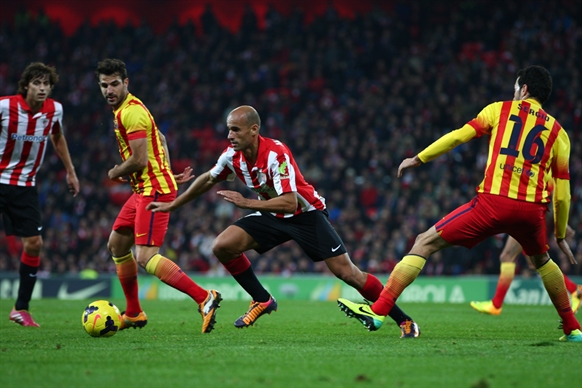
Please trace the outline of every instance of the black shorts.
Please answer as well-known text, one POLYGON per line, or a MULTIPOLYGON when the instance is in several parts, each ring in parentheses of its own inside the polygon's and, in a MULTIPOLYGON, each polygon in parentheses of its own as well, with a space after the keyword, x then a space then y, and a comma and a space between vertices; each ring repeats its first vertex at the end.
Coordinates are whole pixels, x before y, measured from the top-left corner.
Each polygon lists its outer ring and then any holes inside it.
POLYGON ((234 224, 247 232, 260 246, 256 251, 261 254, 281 244, 290 240, 296 241, 306 254, 315 262, 322 261, 328 258, 337 256, 347 252, 343 242, 327 218, 328 212, 316 210, 288 218, 278 218, 267 212, 258 212, 252 213, 238 220, 234 224))
POLYGON ((22 237, 30 237, 40 235, 42 229, 40 207, 37 188, 33 186, 27 187, 3 184, 0 184, 0 211, 3 221, 6 235, 14 235, 22 237))

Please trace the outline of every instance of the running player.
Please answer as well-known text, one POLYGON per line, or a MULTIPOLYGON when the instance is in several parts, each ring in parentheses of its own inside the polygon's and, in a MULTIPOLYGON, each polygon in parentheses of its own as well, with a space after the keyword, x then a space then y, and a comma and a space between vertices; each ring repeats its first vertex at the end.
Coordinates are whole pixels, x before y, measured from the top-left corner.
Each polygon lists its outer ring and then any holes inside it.
MULTIPOLYGON (((494 315, 501 315, 503 302, 514 278, 516 266, 516 260, 523 250, 520 244, 513 237, 509 236, 500 256, 500 273, 494 296, 492 300, 482 301, 481 302, 475 301, 470 302, 470 306, 479 312, 494 315)), ((571 294, 571 302, 572 310, 575 314, 579 308, 582 295, 582 285, 577 285, 564 274, 564 279, 567 291, 571 294)), ((565 253, 571 264, 577 264, 572 252, 569 250, 565 253)), ((568 226, 567 229, 566 239, 573 237, 575 233, 573 229, 568 226)), ((531 259, 526 254, 526 257, 531 265, 531 259)))
POLYGON ((478 187, 476 197, 468 203, 451 212, 427 231, 418 236, 410 252, 396 266, 378 300, 371 306, 354 303, 344 299, 338 299, 338 305, 348 316, 357 318, 370 330, 377 330, 403 290, 415 280, 430 254, 453 245, 459 245, 471 248, 488 237, 500 233, 507 233, 516 239, 531 258, 562 321, 563 334, 561 341, 582 342, 582 334, 579 323, 573 313, 561 270, 548 255, 545 215, 551 197, 546 183, 551 175, 556 181, 553 200, 555 235, 558 246, 563 250, 568 248, 565 240, 570 202, 569 164, 570 142, 566 132, 555 119, 541 108, 551 93, 552 80, 548 71, 540 66, 531 66, 519 71, 514 86, 514 101, 495 102, 487 106, 472 120, 461 128, 443 136, 414 157, 405 159, 399 166, 398 173, 399 178, 405 169, 419 166, 476 137, 490 135, 488 162, 486 166, 484 179, 478 187))
MULTIPOLYGON (((154 212, 165 212, 174 210, 211 189, 216 184, 224 180, 233 181, 236 175, 253 191, 258 194, 259 199, 247 199, 238 192, 226 190, 217 191, 224 199, 240 208, 254 211, 231 225, 216 238, 213 244, 213 253, 241 286, 252 298, 248 311, 234 322, 235 327, 241 328, 253 325, 259 317, 277 310, 277 302, 258 280, 245 253, 251 249, 263 253, 289 240, 295 240, 313 261, 324 261, 333 274, 359 291, 366 300, 376 301, 382 289, 382 283, 375 276, 360 271, 351 261, 343 242, 328 220, 325 201, 303 177, 289 149, 280 141, 260 136, 260 117, 252 106, 241 106, 231 111, 227 118, 228 138, 231 144, 222 154, 213 168, 198 177, 187 190, 172 202, 153 202, 146 207, 154 212)), ((390 313, 391 317, 401 329, 401 338, 412 338, 420 336, 418 325, 395 305, 390 313)))

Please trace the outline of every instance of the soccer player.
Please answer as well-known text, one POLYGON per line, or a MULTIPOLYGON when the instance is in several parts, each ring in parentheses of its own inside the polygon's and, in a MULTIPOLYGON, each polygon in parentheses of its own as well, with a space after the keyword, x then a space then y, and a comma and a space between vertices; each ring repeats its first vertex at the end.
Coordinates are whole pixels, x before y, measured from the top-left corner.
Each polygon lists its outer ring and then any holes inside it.
POLYGON ((29 305, 36 281, 43 241, 41 234, 42 228, 41 215, 36 180, 36 174, 45 156, 47 139, 50 138, 57 154, 65 166, 68 187, 75 197, 78 193, 80 186, 68 149, 67 142, 63 132, 63 106, 49 97, 54 85, 59 81, 55 68, 39 62, 34 62, 27 66, 19 80, 17 94, 13 96, 0 97, 0 212, 3 218, 6 235, 14 235, 22 237, 23 249, 19 271, 20 281, 16 303, 9 315, 10 320, 23 326, 39 327, 29 312, 29 305))
POLYGON ((410 252, 395 267, 378 300, 371 306, 359 304, 340 298, 337 303, 348 316, 357 318, 370 330, 377 330, 401 293, 418 276, 430 254, 453 245, 459 245, 471 248, 488 237, 500 233, 507 233, 516 239, 531 258, 562 321, 563 334, 561 341, 582 342, 580 326, 572 311, 562 272, 548 255, 545 215, 550 199, 547 183, 549 175, 555 179, 555 186, 553 203, 555 232, 558 246, 563 250, 568 248, 565 240, 570 201, 569 164, 570 142, 566 132, 555 119, 541 108, 551 93, 552 80, 548 71, 540 66, 531 66, 518 72, 515 84, 513 101, 496 102, 487 106, 472 120, 461 128, 443 136, 414 157, 405 159, 399 166, 398 177, 402 176, 404 170, 425 163, 474 138, 489 135, 489 153, 483 181, 477 188, 477 194, 474 199, 450 213, 428 230, 418 236, 410 252))
MULTIPOLYGON (((258 194, 259 199, 247 199, 238 192, 226 190, 218 191, 218 195, 240 208, 254 211, 227 228, 213 241, 213 253, 241 286, 252 298, 248 311, 234 322, 235 327, 244 328, 254 324, 259 317, 277 310, 277 302, 258 280, 245 253, 250 248, 263 253, 289 240, 295 240, 313 261, 324 261, 333 274, 358 290, 365 299, 375 302, 382 289, 382 283, 374 276, 360 271, 351 261, 343 242, 328 220, 325 199, 304 179, 288 147, 280 141, 260 136, 261 121, 258 112, 251 106, 240 106, 230 112, 227 118, 228 138, 231 144, 222 154, 213 168, 198 177, 187 190, 172 202, 153 202, 147 206, 154 212, 168 212, 176 209, 206 192, 219 182, 227 180, 232 181, 237 176, 253 191, 258 194)), ((396 305, 389 314, 401 330, 401 338, 418 337, 420 331, 417 324, 396 305)))
MULTIPOLYGON (((492 300, 478 302, 473 300, 469 305, 479 312, 494 315, 501 315, 503 302, 509 288, 514 278, 516 265, 515 262, 517 258, 522 251, 522 247, 513 237, 509 236, 503 249, 500 256, 501 268, 495 294, 492 300)), ((567 290, 571 295, 572 312, 576 313, 580 305, 580 300, 582 296, 582 285, 577 285, 564 274, 565 285, 567 290)), ((564 253, 572 264, 576 264, 576 261, 570 249, 564 253)), ((567 228, 566 238, 572 237, 575 232, 569 225, 567 228)), ((529 256, 525 257, 531 262, 529 256)))
POLYGON ((170 286, 190 296, 199 306, 199 311, 203 320, 202 333, 210 333, 214 328, 216 312, 222 295, 215 290, 205 290, 189 278, 176 264, 159 253, 159 249, 164 240, 169 220, 169 214, 155 214, 145 209, 153 201, 169 202, 175 198, 177 193, 177 184, 192 180, 189 167, 182 173, 174 176, 171 171, 169 154, 164 136, 158 129, 153 117, 142 101, 128 91, 129 80, 124 62, 116 59, 106 59, 98 63, 96 71, 99 86, 104 97, 113 110, 114 128, 122 163, 111 168, 107 173, 110 180, 125 182, 128 175, 134 194, 126 201, 114 223, 108 242, 108 248, 112 254, 120 282, 126 298, 127 308, 122 314, 121 330, 131 327, 140 328, 147 324, 147 316, 141 308, 138 296, 138 263, 148 272, 170 286), (131 249, 135 244, 135 258, 131 249))

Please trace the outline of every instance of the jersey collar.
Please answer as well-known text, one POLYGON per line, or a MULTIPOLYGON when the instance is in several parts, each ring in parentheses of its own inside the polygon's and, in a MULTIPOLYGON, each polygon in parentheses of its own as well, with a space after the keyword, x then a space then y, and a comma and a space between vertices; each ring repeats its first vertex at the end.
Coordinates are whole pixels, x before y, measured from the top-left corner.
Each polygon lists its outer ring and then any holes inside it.
MULTIPOLYGON (((32 113, 32 111, 28 104, 27 104, 26 100, 22 94, 18 94, 17 97, 19 99, 19 103, 22 109, 30 113, 32 113)), ((42 107, 40 108, 39 113, 42 112, 46 103, 46 99, 43 103, 42 107)))
POLYGON ((114 114, 116 114, 122 109, 128 105, 129 101, 133 99, 133 95, 132 94, 128 92, 128 93, 125 99, 121 105, 118 108, 114 110, 114 114))

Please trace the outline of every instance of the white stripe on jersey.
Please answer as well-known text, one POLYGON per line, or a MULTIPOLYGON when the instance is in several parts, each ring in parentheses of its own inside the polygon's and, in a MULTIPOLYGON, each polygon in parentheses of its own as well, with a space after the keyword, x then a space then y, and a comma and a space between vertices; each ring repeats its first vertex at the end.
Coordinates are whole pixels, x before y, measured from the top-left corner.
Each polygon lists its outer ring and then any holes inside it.
POLYGON ((287 218, 305 212, 325 209, 325 199, 318 194, 313 187, 306 182, 297 168, 295 161, 285 145, 279 141, 261 137, 257 159, 254 166, 249 166, 241 152, 229 147, 222 153, 214 167, 209 172, 215 179, 232 181, 237 176, 253 191, 257 193, 260 200, 267 200, 281 195, 287 192, 295 192, 298 200, 298 210, 294 213, 271 213, 275 216, 287 218), (279 163, 283 158, 283 162, 279 163))
POLYGON ((44 159, 46 148, 46 142, 49 135, 55 128, 58 123, 58 129, 62 128, 63 109, 61 104, 53 100, 47 100, 44 105, 54 103, 54 110, 41 109, 41 111, 33 116, 22 108, 18 101, 20 96, 12 96, 0 100, 1 129, 0 134, 0 183, 21 186, 34 186, 36 174, 44 159), (27 133, 28 127, 32 119, 34 125, 32 133, 27 133), (12 112, 10 110, 12 100, 12 106, 17 108, 12 112), (9 160, 3 160, 9 154, 9 160))

